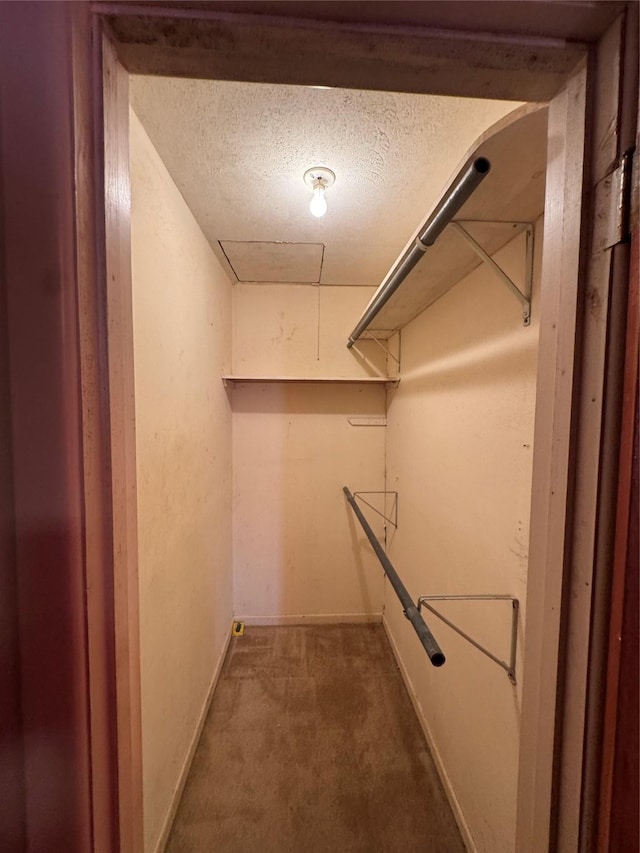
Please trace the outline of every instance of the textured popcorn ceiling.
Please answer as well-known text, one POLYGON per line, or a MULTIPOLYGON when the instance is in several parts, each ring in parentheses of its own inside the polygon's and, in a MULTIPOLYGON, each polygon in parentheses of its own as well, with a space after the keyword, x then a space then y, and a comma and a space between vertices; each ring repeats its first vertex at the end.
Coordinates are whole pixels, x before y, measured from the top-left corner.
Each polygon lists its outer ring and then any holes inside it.
MULTIPOLYGON (((131 103, 209 241, 224 263, 219 241, 249 241, 324 244, 321 284, 378 285, 404 246, 408 238, 439 197, 461 159, 481 132, 518 105, 514 103, 365 91, 135 76, 131 78, 131 103), (327 192, 328 212, 322 220, 315 219, 309 211, 310 192, 301 178, 305 170, 316 165, 329 166, 336 174, 336 182, 327 192)), ((279 280, 292 281, 292 274, 285 269, 279 280)), ((300 263, 293 252, 290 263, 300 263)))

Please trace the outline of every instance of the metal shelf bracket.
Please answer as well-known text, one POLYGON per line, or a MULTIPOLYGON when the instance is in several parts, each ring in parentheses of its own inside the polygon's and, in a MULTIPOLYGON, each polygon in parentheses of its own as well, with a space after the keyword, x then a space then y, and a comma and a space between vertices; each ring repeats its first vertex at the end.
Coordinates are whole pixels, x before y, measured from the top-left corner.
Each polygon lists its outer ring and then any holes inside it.
POLYGON ((525 270, 525 293, 521 290, 509 276, 469 233, 463 225, 463 221, 459 220, 449 223, 459 235, 480 258, 499 278, 522 305, 523 324, 527 327, 531 323, 531 301, 533 274, 533 235, 534 231, 532 223, 493 222, 489 224, 510 226, 519 225, 524 225, 526 243, 525 270))
POLYGON ((399 369, 400 365, 400 361, 399 357, 395 355, 385 343, 384 341, 379 338, 371 331, 365 331, 361 336, 360 340, 372 340, 383 350, 388 357, 395 361, 399 369))
POLYGON ((370 508, 396 529, 398 526, 398 491, 361 491, 352 493, 354 498, 359 497, 362 503, 366 504, 370 508), (364 495, 390 495, 394 496, 391 508, 391 516, 388 516, 379 510, 368 501, 360 496, 364 495))
POLYGON ((515 686, 516 682, 516 667, 517 635, 519 608, 519 600, 511 595, 498 595, 489 594, 485 595, 434 595, 422 596, 418 599, 417 608, 419 613, 423 607, 427 609, 457 633, 506 671, 510 682, 515 686), (498 657, 475 640, 435 609, 429 602, 434 601, 444 601, 447 600, 484 601, 506 600, 512 603, 512 613, 510 647, 510 659, 508 663, 498 657))

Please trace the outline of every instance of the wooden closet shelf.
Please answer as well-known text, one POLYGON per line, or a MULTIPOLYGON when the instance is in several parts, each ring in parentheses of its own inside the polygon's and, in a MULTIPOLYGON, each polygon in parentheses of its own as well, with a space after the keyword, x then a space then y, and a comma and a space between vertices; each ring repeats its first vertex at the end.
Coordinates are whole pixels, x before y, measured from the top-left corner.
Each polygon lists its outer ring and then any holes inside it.
MULTIPOLYGON (((527 232, 528 276, 532 265, 532 225, 544 210, 547 138, 547 109, 545 105, 529 104, 516 110, 498 122, 479 138, 465 159, 480 157, 488 159, 491 164, 490 172, 419 262, 362 331, 361 335, 371 334, 380 339, 386 339, 402 328, 483 262, 479 253, 490 258, 519 233, 527 232)), ((423 224, 413 235, 378 289, 371 302, 375 301, 407 250, 414 244, 423 224)), ((366 316, 366 309, 360 321, 366 316)))
POLYGON ((222 377, 223 384, 256 383, 293 383, 316 384, 375 384, 380 385, 393 384, 397 384, 400 379, 392 377, 302 377, 280 376, 251 376, 227 375, 222 377))

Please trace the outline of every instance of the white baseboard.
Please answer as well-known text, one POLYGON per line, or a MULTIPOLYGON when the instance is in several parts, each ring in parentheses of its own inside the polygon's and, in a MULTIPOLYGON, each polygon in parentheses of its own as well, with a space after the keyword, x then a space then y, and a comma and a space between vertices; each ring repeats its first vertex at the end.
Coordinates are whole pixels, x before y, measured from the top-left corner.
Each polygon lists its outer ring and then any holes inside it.
POLYGON ((383 616, 382 623, 409 695, 435 764, 464 843, 469 853, 479 853, 463 813, 460 803, 455 793, 447 773, 441 756, 434 741, 428 724, 410 677, 402 659, 385 617, 383 616))
POLYGON ((159 838, 154 849, 154 853, 164 853, 165 849, 191 766, 200 738, 204 724, 223 665, 231 637, 231 622, 222 649, 216 664, 214 671, 186 756, 176 785, 173 793, 169 809, 165 818, 159 838))
POLYGON ((234 621, 241 621, 250 626, 289 626, 355 623, 380 623, 382 619, 382 613, 358 614, 331 614, 260 616, 241 616, 235 617, 234 621))

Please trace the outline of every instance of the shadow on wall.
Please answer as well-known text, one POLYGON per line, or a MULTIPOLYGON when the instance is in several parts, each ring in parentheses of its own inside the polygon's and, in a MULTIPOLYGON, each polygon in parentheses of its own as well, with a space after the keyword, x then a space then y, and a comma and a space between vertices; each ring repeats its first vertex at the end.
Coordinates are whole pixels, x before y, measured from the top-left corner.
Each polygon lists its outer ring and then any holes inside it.
POLYGON ((247 383, 246 385, 236 386, 238 392, 233 395, 233 412, 238 413, 248 413, 282 415, 288 414, 292 416, 306 414, 347 416, 354 415, 384 415, 384 401, 381 412, 377 399, 372 401, 372 390, 384 394, 382 388, 374 389, 356 384, 342 388, 327 384, 297 384, 287 385, 275 383, 247 383))

